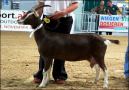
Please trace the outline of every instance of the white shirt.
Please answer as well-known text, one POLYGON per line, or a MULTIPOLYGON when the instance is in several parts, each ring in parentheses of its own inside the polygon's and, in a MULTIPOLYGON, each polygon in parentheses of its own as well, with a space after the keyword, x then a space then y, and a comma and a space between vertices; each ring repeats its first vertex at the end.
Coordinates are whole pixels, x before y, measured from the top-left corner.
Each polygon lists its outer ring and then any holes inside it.
MULTIPOLYGON (((71 5, 72 3, 77 2, 79 1, 75 0, 63 0, 65 1, 61 0, 42 0, 42 2, 44 2, 45 5, 49 5, 52 7, 44 7, 43 12, 44 15, 53 15, 55 12, 64 10, 65 9, 71 5)), ((70 13, 69 14, 64 16, 64 17, 71 16, 72 16, 72 12, 70 13)), ((41 0, 40 0, 40 1, 41 1, 41 0)))

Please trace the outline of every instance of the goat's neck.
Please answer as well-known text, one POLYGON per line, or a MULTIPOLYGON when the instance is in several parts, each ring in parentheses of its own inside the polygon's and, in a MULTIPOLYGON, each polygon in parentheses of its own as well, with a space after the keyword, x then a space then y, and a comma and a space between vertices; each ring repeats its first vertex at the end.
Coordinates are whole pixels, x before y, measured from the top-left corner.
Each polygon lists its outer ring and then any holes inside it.
POLYGON ((39 19, 41 18, 36 18, 34 23, 32 24, 34 25, 31 25, 34 30, 36 28, 43 22, 39 19))
MULTIPOLYGON (((46 36, 44 27, 41 27, 41 28, 36 31, 35 30, 34 37, 35 39, 37 44, 40 43, 41 40, 46 36)), ((39 19, 37 19, 36 22, 33 22, 36 24, 32 25, 33 30, 34 29, 36 28, 43 22, 39 19)))

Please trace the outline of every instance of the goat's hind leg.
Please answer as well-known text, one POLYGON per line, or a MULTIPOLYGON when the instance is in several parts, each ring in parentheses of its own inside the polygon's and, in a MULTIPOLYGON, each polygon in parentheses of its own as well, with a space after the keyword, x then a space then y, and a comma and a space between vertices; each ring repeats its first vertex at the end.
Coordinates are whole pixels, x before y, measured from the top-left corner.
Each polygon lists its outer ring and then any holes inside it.
POLYGON ((104 75, 104 81, 103 88, 108 88, 108 72, 104 62, 100 63, 102 64, 99 64, 103 71, 104 75))
POLYGON ((93 84, 97 84, 97 83, 99 80, 100 68, 98 64, 96 64, 95 67, 96 72, 95 79, 93 82, 93 84))
POLYGON ((103 88, 108 88, 108 74, 107 69, 104 62, 104 56, 102 57, 95 57, 95 59, 98 63, 99 67, 103 70, 104 76, 104 81, 103 88))
POLYGON ((107 69, 104 69, 103 74, 104 72, 104 81, 103 88, 108 88, 108 73, 107 69))
POLYGON ((44 64, 45 62, 43 73, 43 79, 40 85, 38 86, 41 87, 45 87, 48 82, 49 82, 50 78, 50 72, 52 64, 52 59, 48 58, 44 58, 44 64))

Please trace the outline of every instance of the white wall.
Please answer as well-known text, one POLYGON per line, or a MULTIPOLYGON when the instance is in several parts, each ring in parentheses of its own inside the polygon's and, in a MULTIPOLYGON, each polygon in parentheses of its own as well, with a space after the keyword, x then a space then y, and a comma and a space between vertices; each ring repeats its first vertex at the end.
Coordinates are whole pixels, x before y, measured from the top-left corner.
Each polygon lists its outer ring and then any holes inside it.
MULTIPOLYGON (((71 35, 74 31, 74 29, 75 25, 74 27, 75 23, 75 18, 76 20, 75 15, 77 13, 82 13, 83 12, 83 8, 84 4, 83 6, 83 1, 79 1, 79 4, 78 9, 77 9, 74 11, 72 17, 73 15, 73 23, 71 31, 71 35)), ((80 23, 81 23, 81 22, 80 21, 80 23)))

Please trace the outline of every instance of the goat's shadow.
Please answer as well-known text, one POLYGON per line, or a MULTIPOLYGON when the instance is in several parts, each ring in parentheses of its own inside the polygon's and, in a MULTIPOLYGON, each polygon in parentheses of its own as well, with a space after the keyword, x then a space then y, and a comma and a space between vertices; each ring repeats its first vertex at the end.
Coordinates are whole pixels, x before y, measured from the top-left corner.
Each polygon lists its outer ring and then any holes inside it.
MULTIPOLYGON (((84 88, 93 88, 94 90, 94 88, 98 89, 102 89, 102 87, 104 82, 102 78, 100 78, 99 82, 97 84, 93 84, 93 82, 92 84, 93 78, 86 78, 86 81, 80 81, 77 79, 73 81, 67 80, 66 80, 65 84, 58 84, 53 80, 50 81, 49 84, 47 84, 45 88, 51 88, 49 87, 54 88, 60 88, 58 87, 65 88, 76 88, 74 89, 79 88, 81 88, 79 89, 84 88)), ((112 76, 110 77, 109 78, 109 85, 108 83, 109 88, 108 89, 110 88, 111 89, 115 87, 117 89, 122 89, 123 88, 124 89, 129 88, 129 83, 127 82, 126 82, 125 78, 120 78, 112 76)))

